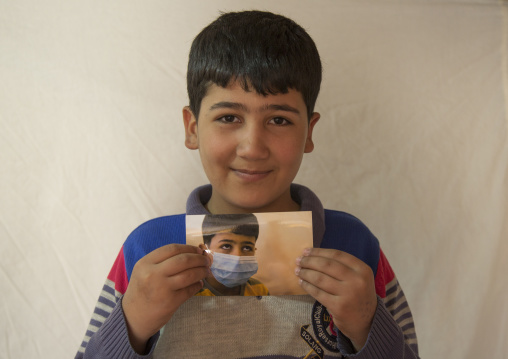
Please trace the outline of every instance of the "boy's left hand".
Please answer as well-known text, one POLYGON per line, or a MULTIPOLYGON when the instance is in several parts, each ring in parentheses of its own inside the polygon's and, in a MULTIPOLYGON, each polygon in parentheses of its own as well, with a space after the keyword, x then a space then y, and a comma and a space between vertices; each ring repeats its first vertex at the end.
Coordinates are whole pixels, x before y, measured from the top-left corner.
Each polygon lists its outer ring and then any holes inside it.
POLYGON ((300 279, 300 284, 305 291, 326 307, 334 322, 341 332, 349 338, 358 352, 365 345, 377 305, 377 300, 373 273, 370 267, 359 259, 345 252, 333 249, 313 248, 304 249, 302 257, 297 258, 296 262, 297 266, 295 272, 300 279))

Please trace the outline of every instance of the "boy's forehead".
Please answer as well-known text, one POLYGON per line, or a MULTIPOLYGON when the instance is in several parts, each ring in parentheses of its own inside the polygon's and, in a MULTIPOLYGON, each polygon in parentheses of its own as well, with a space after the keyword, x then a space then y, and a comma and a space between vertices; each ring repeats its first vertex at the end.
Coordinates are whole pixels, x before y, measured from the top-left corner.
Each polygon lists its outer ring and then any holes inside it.
POLYGON ((251 87, 244 89, 237 80, 224 87, 219 86, 213 83, 208 85, 206 94, 203 98, 201 105, 201 110, 208 111, 221 107, 221 104, 236 104, 246 111, 254 111, 268 109, 273 104, 284 104, 296 110, 303 115, 306 115, 306 105, 301 92, 294 89, 290 88, 287 93, 283 93, 269 94, 265 95, 258 93, 251 87))
POLYGON ((229 240, 227 241, 247 242, 251 242, 255 243, 256 241, 255 236, 253 235, 234 233, 230 231, 222 231, 214 234, 214 238, 219 240, 224 239, 229 240))

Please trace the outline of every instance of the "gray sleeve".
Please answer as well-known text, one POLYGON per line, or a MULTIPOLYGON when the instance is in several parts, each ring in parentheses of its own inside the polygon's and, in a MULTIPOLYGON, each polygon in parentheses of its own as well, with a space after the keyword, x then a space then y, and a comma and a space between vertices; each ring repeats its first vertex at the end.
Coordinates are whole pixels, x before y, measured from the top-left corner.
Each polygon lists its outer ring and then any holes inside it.
POLYGON ((355 353, 353 346, 348 338, 338 331, 338 345, 342 355, 349 358, 362 359, 391 358, 389 359, 408 359, 419 358, 417 352, 414 352, 415 346, 408 344, 401 328, 386 307, 382 299, 378 295, 378 302, 376 311, 366 344, 359 352, 355 353))
POLYGON ((92 335, 83 351, 81 350, 76 354, 75 359, 85 359, 89 358, 104 359, 114 358, 139 359, 152 358, 153 353, 159 336, 159 332, 150 339, 147 344, 147 349, 148 353, 144 355, 140 355, 135 352, 131 346, 129 341, 127 327, 121 303, 121 300, 119 300, 111 313, 97 331, 92 335))

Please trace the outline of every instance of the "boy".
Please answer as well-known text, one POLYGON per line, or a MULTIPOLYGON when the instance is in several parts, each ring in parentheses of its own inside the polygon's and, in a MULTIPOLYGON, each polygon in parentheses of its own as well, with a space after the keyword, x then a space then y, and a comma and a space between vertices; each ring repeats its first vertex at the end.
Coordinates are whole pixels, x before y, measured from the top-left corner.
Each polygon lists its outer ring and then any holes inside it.
POLYGON ((185 215, 169 216, 150 221, 137 228, 126 241, 108 277, 78 357, 121 358, 161 357, 196 358, 219 357, 251 358, 260 357, 339 357, 346 355, 358 358, 417 358, 417 345, 412 316, 402 291, 376 239, 362 223, 348 214, 323 209, 320 201, 308 188, 292 183, 304 154, 313 151, 312 131, 321 116, 313 110, 321 80, 321 62, 314 42, 300 26, 282 16, 257 11, 223 14, 196 37, 190 50, 187 80, 190 103, 183 111, 187 148, 199 150, 202 163, 210 184, 193 190, 187 202, 187 214, 231 214, 305 210, 312 211, 314 247, 308 249, 297 259, 295 272, 308 296, 202 297, 194 296, 203 286, 203 280, 210 275, 210 261, 200 248, 185 245, 185 215))
POLYGON ((203 242, 212 253, 211 274, 204 279, 204 286, 195 296, 203 296, 233 295, 248 296, 261 296, 269 294, 266 286, 259 281, 250 277, 257 273, 258 265, 255 255, 255 246, 259 233, 259 226, 256 216, 252 214, 232 214, 230 215, 205 215, 202 225, 203 242))

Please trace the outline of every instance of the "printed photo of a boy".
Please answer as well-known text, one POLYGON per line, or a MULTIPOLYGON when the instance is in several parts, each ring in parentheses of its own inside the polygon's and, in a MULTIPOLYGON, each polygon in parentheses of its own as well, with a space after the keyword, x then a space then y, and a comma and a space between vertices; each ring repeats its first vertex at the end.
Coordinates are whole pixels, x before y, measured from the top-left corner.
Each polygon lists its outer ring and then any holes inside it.
POLYGON ((294 273, 294 258, 305 249, 313 246, 312 231, 312 214, 308 211, 282 212, 242 214, 210 214, 186 216, 186 244, 200 248, 210 263, 210 269, 203 281, 203 285, 196 295, 201 296, 265 296, 300 295, 305 294, 294 273))

